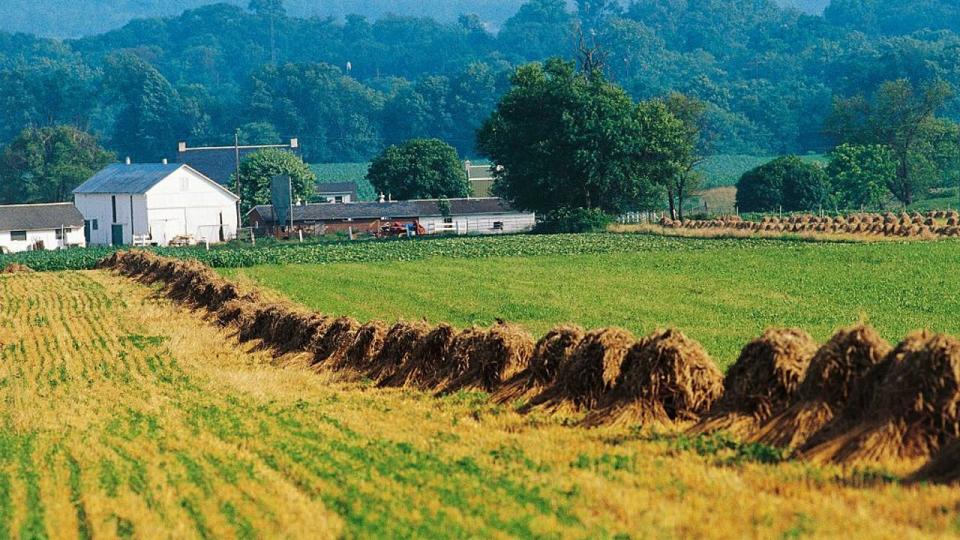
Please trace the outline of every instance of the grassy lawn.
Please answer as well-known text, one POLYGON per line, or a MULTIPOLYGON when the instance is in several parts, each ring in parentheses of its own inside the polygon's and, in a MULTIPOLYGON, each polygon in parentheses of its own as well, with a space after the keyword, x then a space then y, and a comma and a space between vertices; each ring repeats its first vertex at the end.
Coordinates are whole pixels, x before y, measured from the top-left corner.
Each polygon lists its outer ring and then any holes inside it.
POLYGON ((619 325, 640 334, 672 324, 702 342, 724 368, 734 361, 742 345, 771 325, 801 326, 822 341, 838 328, 864 319, 875 325, 887 339, 895 340, 920 327, 960 334, 960 283, 954 267, 960 259, 960 242, 919 243, 831 244, 793 242, 728 242, 693 241, 698 250, 650 249, 643 252, 556 256, 507 257, 484 259, 433 258, 421 261, 356 264, 262 266, 238 270, 223 270, 224 274, 250 279, 317 310, 367 320, 426 319, 432 322, 446 321, 460 326, 491 324, 497 317, 522 324, 540 334, 556 323, 575 322, 588 327, 619 325))

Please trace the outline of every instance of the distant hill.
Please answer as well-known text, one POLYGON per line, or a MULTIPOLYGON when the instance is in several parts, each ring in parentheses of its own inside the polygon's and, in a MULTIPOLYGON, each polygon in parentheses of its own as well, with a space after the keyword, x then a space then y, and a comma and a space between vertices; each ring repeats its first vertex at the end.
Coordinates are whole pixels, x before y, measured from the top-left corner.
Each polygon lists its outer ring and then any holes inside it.
MULTIPOLYGON (((120 27, 132 19, 177 15, 186 10, 213 3, 226 3, 246 7, 248 0, 104 0, 3 0, 0 4, 0 31, 31 33, 47 37, 77 37, 97 34, 120 27)), ((294 16, 342 17, 349 14, 360 14, 374 19, 386 13, 415 16, 428 16, 441 21, 455 20, 460 14, 476 14, 494 29, 515 13, 525 0, 286 0, 287 11, 294 16)), ((830 0, 776 0, 779 4, 810 13, 821 13, 830 0)))
POLYGON ((830 4, 830 0, 777 0, 778 4, 784 7, 790 7, 806 13, 819 15, 823 13, 826 7, 830 4))
MULTIPOLYGON (((222 0, 218 2, 209 0, 46 0, 40 3, 35 0, 1 0, 0 5, 0 31, 33 33, 49 37, 78 37, 101 33, 121 26, 133 19, 177 15, 185 10, 220 2, 247 7, 249 0, 222 0)), ((490 25, 497 26, 516 12, 524 0, 285 0, 289 15, 304 17, 342 17, 349 14, 359 14, 374 18, 387 13, 417 16, 430 16, 439 20, 455 20, 460 14, 477 14, 490 25)))

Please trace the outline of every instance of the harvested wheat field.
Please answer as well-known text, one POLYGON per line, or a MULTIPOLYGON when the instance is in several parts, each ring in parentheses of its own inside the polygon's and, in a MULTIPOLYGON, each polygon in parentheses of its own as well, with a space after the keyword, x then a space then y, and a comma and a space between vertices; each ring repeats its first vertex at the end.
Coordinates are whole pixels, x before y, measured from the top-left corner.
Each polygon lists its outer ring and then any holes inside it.
MULTIPOLYGON (((442 537, 751 537, 865 535, 880 537, 936 537, 957 532, 960 493, 955 488, 898 482, 913 471, 816 465, 788 460, 770 448, 736 443, 721 436, 690 437, 676 430, 608 426, 585 430, 536 411, 525 416, 487 400, 487 394, 467 390, 440 397, 414 389, 377 389, 372 381, 349 383, 317 368, 314 354, 276 356, 253 341, 243 345, 209 318, 168 301, 158 290, 103 271, 79 273, 19 274, 0 277, 1 398, 4 404, 0 436, 0 537, 42 538, 141 537, 211 538, 442 537)), ((351 321, 340 321, 355 337, 338 363, 365 369, 377 362, 363 343, 387 339, 388 327, 366 332, 351 321)), ((533 350, 527 336, 484 338, 522 359, 533 350)), ((521 365, 486 364, 481 384, 519 376, 521 365)))

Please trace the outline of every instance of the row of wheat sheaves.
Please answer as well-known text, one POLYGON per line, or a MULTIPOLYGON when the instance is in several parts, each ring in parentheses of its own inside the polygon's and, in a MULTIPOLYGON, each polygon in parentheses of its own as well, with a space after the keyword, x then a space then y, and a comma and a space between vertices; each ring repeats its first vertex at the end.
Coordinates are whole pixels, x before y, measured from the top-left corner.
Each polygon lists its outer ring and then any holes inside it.
POLYGON ((624 329, 608 328, 586 331, 574 325, 559 326, 538 340, 519 327, 508 324, 458 330, 447 324, 431 325, 424 322, 362 323, 348 317, 330 317, 283 303, 265 301, 257 290, 245 291, 200 263, 159 257, 149 252, 117 252, 99 265, 146 283, 161 284, 164 295, 204 312, 243 341, 256 341, 280 353, 309 353, 316 368, 372 379, 380 387, 409 387, 444 394, 470 388, 487 392, 497 403, 513 403, 519 412, 575 413, 578 426, 591 427, 612 424, 663 425, 697 434, 723 431, 743 440, 789 449, 799 459, 845 463, 896 460, 928 460, 911 479, 945 482, 960 481, 960 341, 947 335, 918 330, 893 347, 866 324, 843 329, 822 345, 799 329, 771 329, 746 345, 725 377, 701 345, 675 329, 661 330, 639 339, 624 329))
POLYGON ((960 237, 960 214, 956 211, 934 211, 926 213, 878 214, 860 213, 843 216, 823 217, 811 215, 795 215, 784 217, 764 217, 758 221, 746 221, 738 216, 729 216, 706 220, 674 220, 664 217, 657 223, 666 230, 700 230, 712 232, 737 231, 741 233, 773 234, 848 235, 899 238, 951 238, 960 237))

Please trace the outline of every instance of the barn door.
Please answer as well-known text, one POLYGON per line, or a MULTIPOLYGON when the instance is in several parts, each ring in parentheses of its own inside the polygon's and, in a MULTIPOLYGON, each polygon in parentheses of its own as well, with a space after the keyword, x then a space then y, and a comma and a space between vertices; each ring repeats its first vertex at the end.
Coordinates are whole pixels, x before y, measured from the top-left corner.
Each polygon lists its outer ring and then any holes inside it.
POLYGON ((84 220, 84 235, 86 244, 89 245, 91 242, 91 234, 92 236, 91 227, 91 220, 84 220))
POLYGON ((124 245, 123 224, 113 224, 111 229, 112 237, 112 245, 116 246, 120 246, 124 245))

